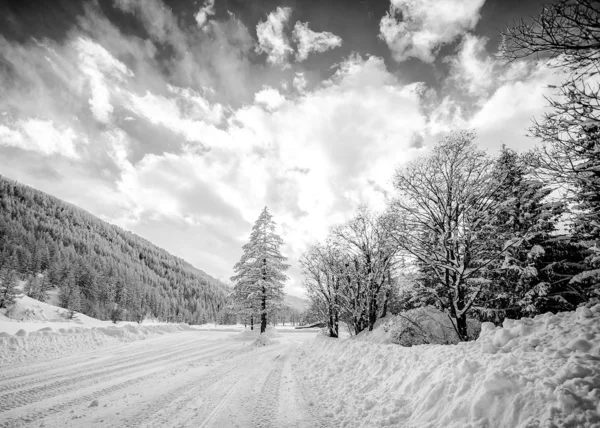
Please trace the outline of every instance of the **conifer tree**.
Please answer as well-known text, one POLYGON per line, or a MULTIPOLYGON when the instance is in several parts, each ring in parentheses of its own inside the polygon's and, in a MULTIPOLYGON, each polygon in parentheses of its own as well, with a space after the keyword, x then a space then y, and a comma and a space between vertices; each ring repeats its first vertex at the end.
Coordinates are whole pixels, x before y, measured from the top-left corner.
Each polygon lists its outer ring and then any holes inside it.
POLYGON ((68 310, 68 318, 71 319, 75 316, 75 312, 81 311, 81 294, 74 275, 74 271, 70 270, 65 274, 67 275, 61 288, 59 293, 60 305, 68 310))
POLYGON ((539 180, 532 178, 526 159, 510 149, 503 147, 500 155, 496 161, 493 178, 498 184, 494 197, 497 202, 487 221, 487 243, 492 248, 501 249, 508 242, 513 243, 504 253, 502 258, 493 260, 484 271, 486 277, 492 281, 480 296, 481 302, 473 308, 478 310, 483 319, 501 322, 507 316, 512 318, 535 315, 543 310, 569 309, 567 301, 563 296, 565 290, 564 281, 554 281, 550 274, 557 255, 555 241, 553 237, 556 230, 555 226, 564 210, 564 203, 550 200, 548 197, 552 190, 539 180))
POLYGON ((4 265, 0 271, 0 308, 4 308, 14 303, 19 294, 20 294, 17 288, 17 278, 15 270, 9 265, 4 265))
POLYGON ((280 251, 283 241, 275 232, 275 223, 266 206, 253 226, 249 242, 243 246, 243 254, 240 260, 234 267, 235 274, 231 279, 234 283, 234 296, 238 307, 251 308, 257 312, 261 320, 261 334, 266 331, 268 315, 277 309, 283 300, 283 291, 284 281, 288 279, 283 272, 289 267, 285 262, 287 258, 282 255, 280 251))

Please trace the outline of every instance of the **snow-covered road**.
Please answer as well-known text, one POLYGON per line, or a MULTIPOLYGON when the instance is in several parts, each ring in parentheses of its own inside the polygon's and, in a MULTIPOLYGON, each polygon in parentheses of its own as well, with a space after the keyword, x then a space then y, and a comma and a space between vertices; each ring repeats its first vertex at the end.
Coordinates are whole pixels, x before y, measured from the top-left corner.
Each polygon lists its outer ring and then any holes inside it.
POLYGON ((320 410, 310 399, 294 370, 300 343, 314 338, 314 333, 282 333, 277 344, 256 349, 247 341, 234 340, 232 333, 189 331, 105 348, 44 362, 4 367, 0 370, 0 427, 34 426, 39 427, 247 427, 316 427, 323 425, 320 410))

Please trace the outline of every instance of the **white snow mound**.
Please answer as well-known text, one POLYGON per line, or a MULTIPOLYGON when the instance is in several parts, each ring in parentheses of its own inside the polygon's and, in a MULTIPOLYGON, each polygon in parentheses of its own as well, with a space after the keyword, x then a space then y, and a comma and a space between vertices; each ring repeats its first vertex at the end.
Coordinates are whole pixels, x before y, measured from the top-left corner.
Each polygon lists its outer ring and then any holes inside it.
POLYGON ((505 321, 501 328, 484 322, 479 340, 455 345, 422 345, 409 348, 350 340, 318 338, 305 349, 298 368, 321 403, 328 403, 326 414, 335 426, 364 427, 384 426, 482 428, 486 427, 527 428, 545 427, 600 428, 600 303, 590 308, 580 308, 575 311, 505 321))
POLYGON ((263 333, 258 336, 255 341, 252 342, 252 346, 257 347, 262 347, 270 345, 273 343, 266 333, 263 333))
POLYGON ((91 350, 120 343, 144 339, 154 336, 195 329, 183 324, 151 323, 139 325, 135 323, 121 322, 118 326, 109 321, 103 321, 81 314, 70 320, 65 317, 66 310, 31 298, 23 295, 0 316, 0 367, 44 359, 56 358, 64 355, 91 350))

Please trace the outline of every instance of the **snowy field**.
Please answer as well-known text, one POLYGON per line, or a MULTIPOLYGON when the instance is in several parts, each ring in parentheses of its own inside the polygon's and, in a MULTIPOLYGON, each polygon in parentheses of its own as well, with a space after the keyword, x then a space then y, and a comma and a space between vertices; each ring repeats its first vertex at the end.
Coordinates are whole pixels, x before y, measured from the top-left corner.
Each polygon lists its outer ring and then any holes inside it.
POLYGON ((316 333, 281 334, 267 347, 254 347, 251 338, 240 340, 239 333, 194 331, 181 331, 158 337, 111 346, 37 363, 19 364, 0 369, 0 427, 36 426, 55 427, 179 427, 282 427, 286 426, 315 427, 324 419, 315 406, 311 406, 292 368, 296 364, 302 342, 313 339, 316 333))
POLYGON ((408 348, 385 343, 383 332, 375 330, 371 338, 330 339, 319 335, 316 330, 295 330, 290 326, 269 327, 267 339, 257 342, 257 332, 235 326, 121 323, 117 326, 82 316, 75 322, 54 317, 55 307, 22 298, 13 313, 28 313, 19 321, 6 318, 0 321, 0 427, 308 427, 495 428, 600 428, 600 305, 554 315, 547 314, 517 321, 507 320, 501 328, 484 322, 479 340, 457 345, 421 345, 408 348))

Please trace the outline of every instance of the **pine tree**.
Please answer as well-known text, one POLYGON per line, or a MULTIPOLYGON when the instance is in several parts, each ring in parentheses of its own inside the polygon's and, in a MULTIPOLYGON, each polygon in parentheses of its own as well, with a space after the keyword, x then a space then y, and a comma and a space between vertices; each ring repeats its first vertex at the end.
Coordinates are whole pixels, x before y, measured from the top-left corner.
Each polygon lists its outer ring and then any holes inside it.
POLYGON ((289 266, 284 262, 288 259, 280 254, 280 248, 283 244, 283 240, 275 232, 275 223, 266 206, 253 226, 249 242, 243 246, 243 254, 240 260, 234 267, 235 275, 230 279, 235 283, 233 296, 245 315, 248 311, 260 315, 261 323, 261 333, 266 332, 268 314, 276 310, 283 300, 283 291, 284 281, 288 279, 283 273, 289 266))
POLYGON ((16 299, 20 294, 17 288, 17 278, 15 270, 9 265, 5 265, 0 270, 0 308, 4 308, 14 303, 16 299))
POLYGON ((485 269, 486 277, 492 281, 480 297, 480 304, 476 307, 482 319, 500 322, 508 315, 512 318, 535 315, 543 310, 560 309, 567 309, 566 301, 562 296, 564 289, 564 281, 555 282, 549 277, 550 267, 556 260, 555 243, 553 236, 556 230, 555 226, 564 210, 564 204, 560 202, 553 202, 548 199, 551 190, 540 181, 532 178, 525 159, 514 151, 504 147, 495 165, 494 178, 499 184, 494 197, 498 202, 495 209, 489 213, 487 233, 489 237, 487 241, 490 247, 501 248, 509 242, 513 244, 505 251, 503 259, 493 260, 485 269))
POLYGON ((70 319, 74 318, 76 312, 81 311, 81 295, 80 290, 76 282, 75 276, 73 270, 68 270, 65 278, 59 293, 60 305, 68 310, 67 316, 70 319))

